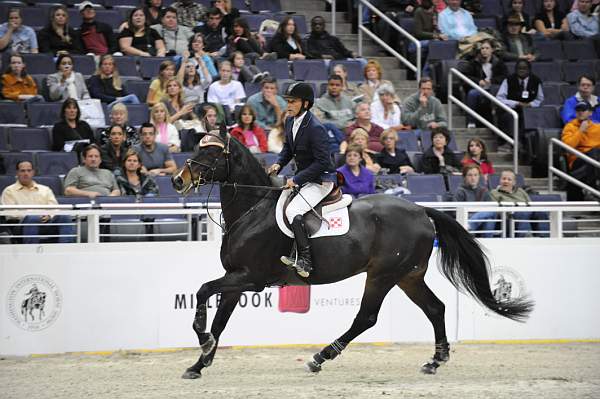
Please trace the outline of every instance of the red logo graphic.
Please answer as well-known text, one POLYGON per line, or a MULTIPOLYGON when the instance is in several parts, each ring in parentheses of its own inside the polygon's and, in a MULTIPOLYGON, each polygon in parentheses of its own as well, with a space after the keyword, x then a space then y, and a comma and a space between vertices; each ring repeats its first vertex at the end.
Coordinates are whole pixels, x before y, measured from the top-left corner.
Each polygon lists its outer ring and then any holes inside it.
POLYGON ((330 229, 339 228, 340 228, 343 226, 343 222, 342 217, 332 217, 330 218, 329 219, 329 225, 330 229))

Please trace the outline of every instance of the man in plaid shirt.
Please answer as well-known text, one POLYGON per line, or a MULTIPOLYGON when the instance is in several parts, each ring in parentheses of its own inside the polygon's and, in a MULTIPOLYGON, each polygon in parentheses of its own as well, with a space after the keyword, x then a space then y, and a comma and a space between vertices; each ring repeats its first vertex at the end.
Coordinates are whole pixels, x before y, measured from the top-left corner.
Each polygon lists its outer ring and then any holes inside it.
POLYGON ((204 6, 196 3, 192 0, 182 0, 174 3, 170 6, 177 10, 177 14, 178 24, 186 26, 190 28, 194 28, 200 23, 204 23, 206 20, 206 10, 204 6))

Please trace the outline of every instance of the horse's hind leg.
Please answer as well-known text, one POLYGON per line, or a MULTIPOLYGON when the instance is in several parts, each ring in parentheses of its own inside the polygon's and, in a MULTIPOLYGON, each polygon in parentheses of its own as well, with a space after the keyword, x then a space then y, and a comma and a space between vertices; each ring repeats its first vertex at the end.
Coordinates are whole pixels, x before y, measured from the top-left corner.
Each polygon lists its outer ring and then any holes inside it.
POLYGON ((328 360, 332 360, 340 354, 352 340, 362 333, 376 324, 378 314, 383 301, 387 294, 394 285, 394 283, 390 283, 389 278, 378 276, 378 278, 371 278, 367 275, 367 280, 361 303, 360 309, 349 330, 332 343, 324 348, 313 356, 313 359, 305 364, 310 372, 320 372, 322 363, 328 360))
POLYGON ((402 279, 398 285, 415 304, 422 310, 433 325, 435 340, 435 352, 432 358, 422 366, 421 371, 426 374, 435 374, 439 366, 449 360, 449 346, 446 335, 444 314, 445 310, 445 305, 435 295, 423 280, 426 267, 417 272, 413 275, 410 274, 402 279))

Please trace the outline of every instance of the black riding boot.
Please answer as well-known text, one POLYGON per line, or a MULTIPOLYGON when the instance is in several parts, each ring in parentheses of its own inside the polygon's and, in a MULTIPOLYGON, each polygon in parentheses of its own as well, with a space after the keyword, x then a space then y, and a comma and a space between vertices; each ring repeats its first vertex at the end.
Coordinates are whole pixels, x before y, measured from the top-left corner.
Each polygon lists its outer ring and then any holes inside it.
POLYGON ((301 215, 297 215, 293 220, 291 227, 295 237, 296 243, 297 259, 292 256, 289 257, 285 256, 281 256, 281 261, 286 265, 294 267, 299 275, 306 278, 313 269, 312 264, 309 241, 301 215))

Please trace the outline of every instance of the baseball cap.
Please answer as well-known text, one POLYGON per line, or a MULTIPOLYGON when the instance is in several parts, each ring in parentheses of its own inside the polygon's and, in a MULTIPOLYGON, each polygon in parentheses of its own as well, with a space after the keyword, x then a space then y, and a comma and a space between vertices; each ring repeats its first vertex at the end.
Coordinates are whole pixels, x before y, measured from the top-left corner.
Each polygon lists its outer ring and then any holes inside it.
POLYGON ((90 7, 95 7, 97 6, 90 1, 84 1, 78 5, 78 9, 80 12, 84 10, 85 8, 89 6, 90 7))
POLYGON ((591 110, 591 106, 588 102, 582 101, 581 101, 576 104, 575 109, 577 111, 587 111, 591 110))

